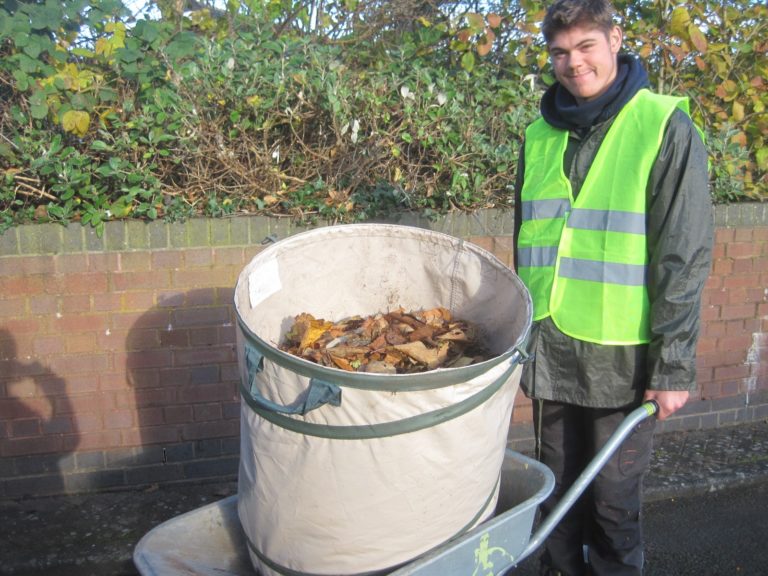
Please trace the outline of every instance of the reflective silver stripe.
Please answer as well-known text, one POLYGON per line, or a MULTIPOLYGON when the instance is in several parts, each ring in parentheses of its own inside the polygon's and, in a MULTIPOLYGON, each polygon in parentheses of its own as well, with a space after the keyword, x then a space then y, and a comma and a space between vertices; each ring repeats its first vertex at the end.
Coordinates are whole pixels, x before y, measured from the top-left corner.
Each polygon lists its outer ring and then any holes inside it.
POLYGON ((563 217, 570 208, 570 201, 567 199, 542 199, 544 200, 527 201, 523 201, 522 206, 522 216, 524 220, 536 220, 558 218, 563 217))
POLYGON ((631 286, 641 286, 645 284, 646 274, 646 266, 642 265, 614 263, 570 258, 562 258, 560 263, 559 276, 576 279, 631 286))
POLYGON ((620 211, 585 209, 574 209, 568 218, 568 227, 573 228, 603 231, 621 232, 633 234, 645 234, 646 228, 646 221, 645 214, 624 211, 620 211))
POLYGON ((519 248, 517 256, 519 261, 518 266, 533 267, 554 266, 557 258, 558 250, 557 246, 533 247, 519 248))

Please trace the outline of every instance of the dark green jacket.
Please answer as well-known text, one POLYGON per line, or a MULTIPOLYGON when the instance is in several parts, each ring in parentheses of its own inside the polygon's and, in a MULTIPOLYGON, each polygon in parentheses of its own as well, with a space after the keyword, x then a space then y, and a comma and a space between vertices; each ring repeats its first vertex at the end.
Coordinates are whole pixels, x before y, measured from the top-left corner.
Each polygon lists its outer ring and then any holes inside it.
MULTIPOLYGON (((548 318, 534 324, 527 349, 535 358, 525 369, 521 385, 528 396, 592 407, 615 408, 641 401, 645 390, 696 390, 695 351, 700 329, 700 304, 702 291, 710 270, 713 235, 712 207, 708 186, 706 150, 690 118, 679 109, 671 116, 649 183, 647 194, 648 287, 651 306, 651 324, 652 339, 649 344, 628 346, 607 346, 576 340, 561 333, 548 318)), ((571 131, 564 162, 574 195, 578 193, 600 144, 612 122, 613 118, 592 127, 583 136, 571 131)), ((525 161, 522 147, 518 166, 515 193, 515 247, 522 217, 520 197, 525 161)))

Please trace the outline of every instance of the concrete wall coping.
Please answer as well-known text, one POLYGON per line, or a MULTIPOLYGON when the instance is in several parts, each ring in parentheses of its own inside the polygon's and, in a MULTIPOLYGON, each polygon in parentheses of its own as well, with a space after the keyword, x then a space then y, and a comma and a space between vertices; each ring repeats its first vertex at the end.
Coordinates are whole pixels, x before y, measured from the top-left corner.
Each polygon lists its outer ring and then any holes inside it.
MULTIPOLYGON (((76 224, 65 226, 57 223, 29 224, 11 228, 0 235, 0 256, 46 255, 51 254, 93 252, 112 252, 254 245, 271 236, 280 239, 317 226, 298 225, 291 217, 276 217, 243 215, 217 218, 195 218, 182 222, 124 220, 105 223, 103 236, 98 236, 93 228, 76 224)), ((512 210, 486 209, 470 213, 454 212, 431 220, 415 214, 403 214, 386 222, 427 228, 463 238, 473 236, 512 236, 514 219, 512 210)), ((714 206, 715 226, 728 228, 768 226, 768 203, 747 203, 714 206)))

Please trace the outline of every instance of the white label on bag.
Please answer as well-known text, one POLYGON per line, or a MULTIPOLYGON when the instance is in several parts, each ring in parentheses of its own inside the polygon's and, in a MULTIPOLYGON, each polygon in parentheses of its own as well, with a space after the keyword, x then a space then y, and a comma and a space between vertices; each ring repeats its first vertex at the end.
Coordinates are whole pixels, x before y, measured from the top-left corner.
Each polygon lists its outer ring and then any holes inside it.
POLYGON ((264 263, 258 270, 254 270, 249 276, 249 295, 251 308, 254 308, 260 304, 266 299, 277 292, 282 288, 279 272, 279 266, 277 260, 273 258, 264 263))

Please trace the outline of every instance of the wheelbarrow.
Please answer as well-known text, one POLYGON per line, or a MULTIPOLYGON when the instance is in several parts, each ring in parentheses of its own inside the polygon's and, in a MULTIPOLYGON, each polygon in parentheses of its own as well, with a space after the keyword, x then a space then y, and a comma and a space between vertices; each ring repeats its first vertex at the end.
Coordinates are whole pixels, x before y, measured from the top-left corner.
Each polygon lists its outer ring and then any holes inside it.
MULTIPOLYGON (((501 486, 496 515, 463 535, 441 545, 388 574, 388 576, 498 576, 511 570, 539 547, 581 495, 624 440, 641 421, 657 413, 658 405, 650 400, 630 413, 547 517, 532 531, 538 506, 553 490, 555 481, 551 470, 539 462, 511 450, 506 451, 501 473, 501 486)), ((142 576, 253 576, 257 574, 250 561, 245 537, 237 515, 237 498, 236 494, 168 520, 149 531, 136 546, 133 556, 134 563, 142 576)))

